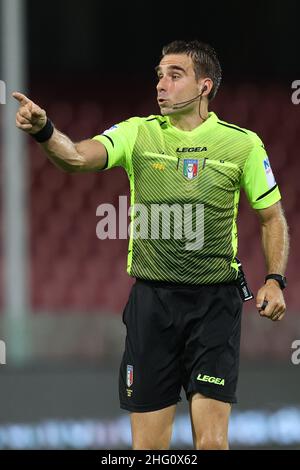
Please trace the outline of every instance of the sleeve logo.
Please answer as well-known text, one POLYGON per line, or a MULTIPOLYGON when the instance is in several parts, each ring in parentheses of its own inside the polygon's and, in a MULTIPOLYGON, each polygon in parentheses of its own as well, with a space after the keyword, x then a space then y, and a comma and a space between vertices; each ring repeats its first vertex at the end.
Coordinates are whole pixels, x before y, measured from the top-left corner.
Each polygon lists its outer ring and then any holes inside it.
POLYGON ((271 167, 268 157, 266 157, 263 162, 267 180, 268 186, 270 189, 276 185, 276 183, 271 167))
POLYGON ((112 126, 108 129, 107 129, 102 133, 104 134, 109 133, 113 131, 119 127, 116 125, 114 125, 112 126))

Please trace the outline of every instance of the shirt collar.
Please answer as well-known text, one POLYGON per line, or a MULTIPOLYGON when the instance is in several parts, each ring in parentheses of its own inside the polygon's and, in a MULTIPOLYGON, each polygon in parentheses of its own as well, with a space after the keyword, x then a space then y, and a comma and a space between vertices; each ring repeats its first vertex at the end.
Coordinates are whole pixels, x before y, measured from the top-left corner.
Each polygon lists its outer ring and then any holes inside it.
POLYGON ((189 135, 196 133, 200 131, 206 130, 212 126, 218 121, 218 117, 217 116, 214 112, 210 111, 209 113, 208 111, 208 117, 205 121, 195 128, 193 130, 189 131, 182 130, 171 124, 169 116, 166 116, 165 118, 169 127, 172 129, 184 134, 189 135))

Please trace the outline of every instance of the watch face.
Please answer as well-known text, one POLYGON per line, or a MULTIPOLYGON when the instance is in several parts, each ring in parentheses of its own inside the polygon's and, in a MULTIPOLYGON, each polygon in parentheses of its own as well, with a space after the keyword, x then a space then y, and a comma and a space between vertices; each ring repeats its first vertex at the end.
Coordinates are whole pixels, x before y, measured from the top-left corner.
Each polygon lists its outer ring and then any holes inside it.
POLYGON ((277 279, 280 285, 281 289, 284 289, 285 288, 287 283, 286 281, 286 277, 282 276, 278 276, 278 278, 277 279))

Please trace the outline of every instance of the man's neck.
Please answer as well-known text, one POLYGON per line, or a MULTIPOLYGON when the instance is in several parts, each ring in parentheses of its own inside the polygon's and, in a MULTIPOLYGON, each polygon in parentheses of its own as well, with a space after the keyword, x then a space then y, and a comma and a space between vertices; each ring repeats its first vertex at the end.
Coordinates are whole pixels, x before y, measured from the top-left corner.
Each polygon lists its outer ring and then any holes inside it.
POLYGON ((176 127, 181 130, 186 131, 191 131, 202 124, 204 122, 205 122, 208 117, 208 110, 206 107, 205 109, 201 109, 200 114, 198 110, 194 113, 180 114, 169 115, 170 124, 175 127, 176 127))

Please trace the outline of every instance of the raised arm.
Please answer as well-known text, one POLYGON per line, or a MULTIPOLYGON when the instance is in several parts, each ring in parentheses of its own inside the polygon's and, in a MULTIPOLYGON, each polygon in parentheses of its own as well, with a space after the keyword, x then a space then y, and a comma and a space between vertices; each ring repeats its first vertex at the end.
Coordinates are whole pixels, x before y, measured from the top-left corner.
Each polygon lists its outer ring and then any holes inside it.
MULTIPOLYGON (((104 145, 98 141, 90 139, 84 140, 78 143, 74 143, 64 134, 55 128, 53 133, 48 140, 40 144, 47 154, 52 163, 62 170, 69 172, 82 172, 99 170, 105 167, 107 160, 107 153, 104 145)), ((24 95, 15 91, 12 95, 19 103, 19 109, 16 115, 16 126, 20 129, 29 134, 36 134, 46 126, 47 120, 46 112, 36 104, 24 95)))

